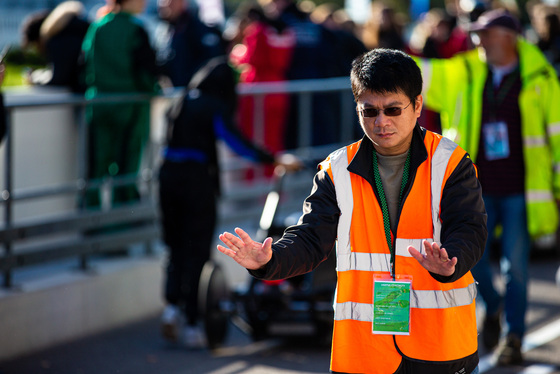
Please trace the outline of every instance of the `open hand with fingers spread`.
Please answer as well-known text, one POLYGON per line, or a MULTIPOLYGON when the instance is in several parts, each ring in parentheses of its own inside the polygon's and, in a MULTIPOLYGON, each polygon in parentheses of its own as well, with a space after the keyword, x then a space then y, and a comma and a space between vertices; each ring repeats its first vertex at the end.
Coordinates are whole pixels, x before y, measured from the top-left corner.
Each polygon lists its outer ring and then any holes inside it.
POLYGON ((250 270, 255 270, 260 268, 269 262, 272 256, 272 251, 271 246, 272 242, 272 238, 266 238, 264 242, 260 243, 253 240, 251 238, 245 231, 240 228, 236 228, 235 232, 238 236, 228 232, 225 232, 218 237, 227 247, 220 245, 217 246, 218 250, 232 258, 240 265, 250 270))
POLYGON ((408 246, 409 253, 427 270, 433 273, 445 276, 451 276, 455 271, 455 266, 457 263, 457 257, 450 259, 445 248, 440 248, 436 242, 430 244, 427 240, 423 240, 423 244, 426 254, 424 255, 412 246, 408 246))

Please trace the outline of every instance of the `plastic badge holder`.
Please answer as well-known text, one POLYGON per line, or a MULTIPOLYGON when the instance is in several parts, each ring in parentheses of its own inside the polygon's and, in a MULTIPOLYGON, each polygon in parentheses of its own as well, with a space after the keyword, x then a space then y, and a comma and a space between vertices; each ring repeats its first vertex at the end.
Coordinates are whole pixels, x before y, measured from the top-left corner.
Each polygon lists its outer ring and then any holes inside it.
POLYGON ((373 288, 373 311, 372 334, 401 335, 410 335, 410 295, 412 287, 412 277, 404 275, 400 276, 397 275, 394 279, 389 276, 375 276, 373 288))

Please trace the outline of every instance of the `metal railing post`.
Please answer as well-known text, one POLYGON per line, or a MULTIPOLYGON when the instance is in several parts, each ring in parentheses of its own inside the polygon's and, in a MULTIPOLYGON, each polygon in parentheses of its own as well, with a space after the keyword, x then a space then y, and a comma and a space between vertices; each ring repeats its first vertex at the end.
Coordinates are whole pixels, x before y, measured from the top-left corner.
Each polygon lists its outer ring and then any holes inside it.
POLYGON ((351 99, 352 95, 349 95, 347 91, 340 91, 339 95, 340 99, 340 109, 341 107, 340 115, 341 115, 340 119, 341 141, 344 142, 352 141, 354 136, 354 129, 355 123, 353 123, 354 115, 354 107, 353 102, 351 99))
MULTIPOLYGON (((261 147, 266 148, 266 140, 265 134, 267 130, 265 127, 265 109, 264 105, 265 101, 265 94, 254 94, 253 97, 253 133, 252 140, 261 147)), ((253 169, 257 171, 254 173, 260 177, 264 176, 263 168, 253 166, 253 169)))
POLYGON ((313 130, 312 111, 313 100, 311 92, 303 92, 299 94, 298 101, 298 122, 297 126, 298 130, 298 137, 299 147, 310 147, 312 144, 312 134, 313 130))
MULTIPOLYGON (((89 140, 88 131, 88 126, 86 118, 86 106, 82 104, 75 107, 75 117, 78 123, 78 150, 77 154, 78 164, 78 180, 77 184, 78 192, 78 209, 82 210, 86 210, 86 196, 88 185, 88 172, 89 174, 88 165, 89 140)), ((88 267, 88 256, 84 254, 79 257, 79 268, 85 271, 88 267)))
MULTIPOLYGON (((12 227, 13 213, 12 211, 13 207, 12 193, 13 189, 13 177, 12 158, 13 154, 12 145, 13 145, 12 112, 11 108, 6 108, 7 112, 6 118, 5 147, 5 188, 2 192, 2 198, 5 202, 5 208, 4 212, 5 226, 8 229, 12 227)), ((3 285, 6 289, 12 287, 12 270, 9 266, 4 272, 4 280, 3 285)), ((11 238, 5 244, 5 256, 8 260, 12 257, 13 251, 11 238)))
MULTIPOLYGON (((147 158, 147 170, 141 170, 140 174, 142 183, 146 183, 147 194, 150 200, 154 199, 153 192, 153 184, 156 177, 154 177, 154 171, 155 163, 154 165, 155 153, 155 144, 152 140, 151 135, 151 125, 150 127, 146 145, 147 149, 145 154, 147 158)), ((146 248, 146 255, 153 255, 155 252, 154 247, 153 240, 149 240, 145 242, 146 248)), ((149 101, 150 109, 149 114, 151 118, 154 100, 153 99, 149 101)), ((156 207, 157 205, 157 197, 156 199, 156 207)))

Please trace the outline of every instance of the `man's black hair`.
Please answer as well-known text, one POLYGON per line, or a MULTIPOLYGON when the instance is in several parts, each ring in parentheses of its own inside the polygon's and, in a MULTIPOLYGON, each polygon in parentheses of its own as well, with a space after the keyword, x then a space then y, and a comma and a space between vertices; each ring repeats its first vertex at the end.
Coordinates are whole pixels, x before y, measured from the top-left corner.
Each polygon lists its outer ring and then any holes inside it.
POLYGON ((364 92, 371 92, 380 94, 395 93, 403 92, 411 101, 421 94, 422 88, 422 77, 420 69, 414 60, 407 54, 399 50, 379 48, 371 50, 356 58, 352 63, 351 76, 351 85, 356 102, 364 92))

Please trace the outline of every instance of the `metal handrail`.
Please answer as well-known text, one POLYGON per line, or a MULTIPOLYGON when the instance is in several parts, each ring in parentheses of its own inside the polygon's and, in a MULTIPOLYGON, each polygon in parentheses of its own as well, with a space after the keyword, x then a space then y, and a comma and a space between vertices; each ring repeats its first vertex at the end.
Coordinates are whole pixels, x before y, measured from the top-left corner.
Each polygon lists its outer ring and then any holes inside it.
MULTIPOLYGON (((87 125, 85 119, 85 107, 90 104, 105 103, 119 103, 142 102, 156 100, 173 100, 181 97, 185 88, 165 89, 161 95, 151 95, 134 93, 118 94, 109 94, 88 100, 84 96, 65 92, 53 95, 33 96, 7 92, 5 102, 8 115, 5 145, 5 187, 0 193, 0 206, 4 205, 4 229, 0 228, 0 237, 3 231, 8 232, 14 228, 13 213, 13 204, 18 201, 50 197, 66 194, 83 194, 89 188, 99 188, 107 183, 118 184, 137 182, 145 183, 149 191, 153 191, 153 186, 156 181, 152 178, 154 163, 157 156, 153 151, 163 144, 149 144, 150 154, 148 158, 147 173, 100 180, 88 180, 86 167, 87 143, 87 125), (78 153, 78 177, 75 181, 48 186, 30 187, 13 189, 13 142, 12 129, 14 112, 20 110, 32 110, 37 107, 71 106, 76 108, 79 144, 78 153)), ((238 84, 237 89, 240 96, 255 96, 255 103, 262 102, 266 95, 282 93, 298 96, 300 110, 298 114, 299 146, 293 152, 307 158, 319 158, 334 147, 314 147, 311 143, 311 135, 312 112, 310 107, 313 93, 340 92, 341 123, 348 121, 355 112, 349 99, 350 85, 347 77, 311 80, 238 84)), ((231 183, 220 203, 250 199, 267 193, 270 187, 266 181, 258 182, 251 186, 240 188, 231 183)), ((1 261, 4 257, 4 287, 12 286, 12 271, 14 267, 30 264, 20 256, 18 262, 5 260, 14 255, 13 250, 15 239, 9 235, 4 235, 4 254, 0 256, 1 261)), ((250 163, 239 163, 237 158, 230 158, 222 169, 222 173, 236 172, 250 163)), ((256 128, 263 126, 264 114, 264 105, 255 105, 254 124, 256 128)), ((76 248, 75 255, 81 255, 82 267, 87 267, 86 256, 88 250, 83 244, 80 248, 76 248)), ((341 133, 341 144, 351 139, 351 133, 343 125, 341 133)), ((239 217, 258 215, 259 211, 248 209, 244 212, 239 212, 239 217)), ((67 248, 56 252, 59 256, 63 254, 72 254, 72 250, 67 248)), ((293 183, 292 188, 301 188, 301 184, 293 183)), ((149 192, 148 199, 153 198, 149 192)), ((55 218, 44 218, 48 221, 55 218)), ((252 139, 258 142, 262 139, 252 139)))

